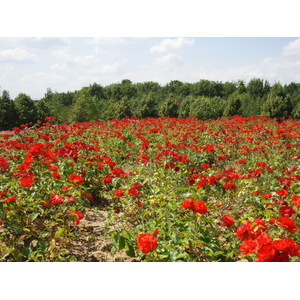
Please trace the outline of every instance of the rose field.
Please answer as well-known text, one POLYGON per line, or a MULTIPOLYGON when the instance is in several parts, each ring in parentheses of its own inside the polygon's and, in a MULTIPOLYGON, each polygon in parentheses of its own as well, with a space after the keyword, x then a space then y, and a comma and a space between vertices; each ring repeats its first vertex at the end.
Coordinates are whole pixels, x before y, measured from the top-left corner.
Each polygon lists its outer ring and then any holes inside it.
POLYGON ((232 117, 202 121, 195 118, 154 118, 138 119, 134 117, 120 120, 99 121, 67 124, 56 124, 55 117, 46 117, 44 122, 23 125, 11 132, 0 133, 0 262, 45 261, 84 261, 73 249, 81 234, 86 215, 91 212, 103 211, 107 214, 102 226, 110 229, 98 232, 111 241, 111 257, 121 252, 128 261, 149 262, 300 262, 299 208, 300 204, 300 122, 294 119, 278 120, 265 117, 232 117))

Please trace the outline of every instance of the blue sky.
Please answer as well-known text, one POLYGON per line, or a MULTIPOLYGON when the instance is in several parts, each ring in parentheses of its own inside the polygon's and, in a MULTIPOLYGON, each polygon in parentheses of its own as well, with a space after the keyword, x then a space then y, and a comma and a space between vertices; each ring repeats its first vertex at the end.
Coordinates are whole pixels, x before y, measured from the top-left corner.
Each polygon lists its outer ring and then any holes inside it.
POLYGON ((271 84, 278 81, 282 83, 300 82, 300 35, 296 0, 275 1, 261 0, 244 1, 242 6, 240 0, 212 0, 208 1, 188 0, 153 0, 149 3, 138 0, 112 0, 104 2, 97 0, 74 1, 52 0, 25 0, 11 0, 1 4, 2 14, 0 20, 0 82, 1 90, 9 90, 12 99, 23 91, 34 99, 42 98, 49 86, 53 91, 64 92, 77 90, 94 82, 105 86, 128 78, 133 82, 155 81, 163 85, 174 79, 192 83, 204 79, 219 81, 249 80, 256 77, 268 80, 271 84))
POLYGON ((104 86, 125 79, 129 79, 133 82, 156 81, 163 85, 172 80, 180 80, 184 82, 194 82, 204 79, 219 81, 235 81, 240 79, 247 81, 255 77, 266 79, 271 83, 278 81, 282 83, 300 82, 300 39, 285 37, 257 37, 246 37, 242 38, 234 37, 138 37, 129 38, 123 37, 104 38, 82 37, 64 38, 60 37, 36 38, 22 37, 18 38, 2 37, 0 41, 0 82, 1 90, 5 89, 9 91, 12 98, 23 92, 35 99, 41 98, 49 87, 54 91, 62 92, 73 91, 96 82, 104 86))

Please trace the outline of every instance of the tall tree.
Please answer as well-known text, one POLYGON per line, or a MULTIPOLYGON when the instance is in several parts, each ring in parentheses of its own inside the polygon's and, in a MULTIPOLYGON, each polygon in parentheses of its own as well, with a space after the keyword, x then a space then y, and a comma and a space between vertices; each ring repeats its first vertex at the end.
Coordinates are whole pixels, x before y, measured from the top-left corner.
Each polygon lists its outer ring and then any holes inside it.
POLYGON ((163 102, 160 108, 159 114, 162 116, 167 116, 173 118, 177 118, 179 112, 178 112, 180 104, 178 99, 176 98, 175 94, 171 93, 167 99, 163 102))
POLYGON ((155 94, 152 92, 150 92, 150 93, 146 95, 141 99, 140 100, 137 106, 135 112, 134 110, 134 115, 139 118, 153 117, 157 117, 158 115, 157 110, 157 106, 155 94))
POLYGON ((24 124, 32 122, 35 122, 38 118, 37 109, 33 101, 29 96, 24 93, 20 93, 15 99, 15 105, 18 113, 19 119, 20 124, 24 124))
POLYGON ((13 128, 14 126, 18 125, 18 115, 14 102, 10 98, 8 91, 4 90, 3 89, 2 95, 0 98, 0 130, 9 130, 13 128))
POLYGON ((264 104, 262 110, 263 113, 272 118, 286 118, 291 115, 292 109, 291 101, 290 100, 290 96, 285 94, 282 85, 279 83, 275 83, 272 87, 266 102, 264 104))

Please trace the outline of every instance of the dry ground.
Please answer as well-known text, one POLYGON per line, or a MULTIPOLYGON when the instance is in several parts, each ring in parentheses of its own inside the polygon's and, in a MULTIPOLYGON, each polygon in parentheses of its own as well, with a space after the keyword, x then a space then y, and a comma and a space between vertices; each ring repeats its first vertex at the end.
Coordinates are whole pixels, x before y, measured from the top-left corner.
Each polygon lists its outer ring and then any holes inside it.
POLYGON ((137 261, 132 258, 128 257, 124 251, 117 252, 113 256, 110 252, 113 245, 108 233, 113 228, 105 226, 105 222, 107 221, 107 211, 91 209, 86 212, 85 217, 80 223, 77 237, 72 241, 72 247, 71 254, 77 257, 78 261, 89 262, 124 262, 137 261))

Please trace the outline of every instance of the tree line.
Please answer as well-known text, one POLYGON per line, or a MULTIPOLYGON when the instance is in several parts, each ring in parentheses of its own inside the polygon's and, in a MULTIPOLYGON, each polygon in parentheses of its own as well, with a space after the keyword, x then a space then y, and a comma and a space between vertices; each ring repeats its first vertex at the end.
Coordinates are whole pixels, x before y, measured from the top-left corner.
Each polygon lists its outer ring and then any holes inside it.
POLYGON ((300 119, 300 84, 294 82, 283 85, 277 82, 272 85, 266 80, 258 78, 253 78, 247 84, 241 80, 234 82, 222 82, 206 80, 201 80, 195 83, 185 83, 175 79, 164 85, 151 81, 135 83, 126 78, 119 83, 113 83, 105 86, 95 83, 72 92, 53 92, 50 87, 41 99, 33 101, 30 96, 21 92, 15 99, 11 99, 8 91, 4 90, 0 99, 0 130, 9 130, 22 124, 34 123, 38 120, 42 120, 47 116, 56 116, 58 123, 69 122, 81 122, 98 120, 120 119, 133 116, 140 118, 165 116, 177 118, 185 118, 193 116, 199 119, 215 119, 225 116, 241 115, 247 117, 253 115, 266 115, 272 118, 286 118, 290 116, 296 119, 300 119))

